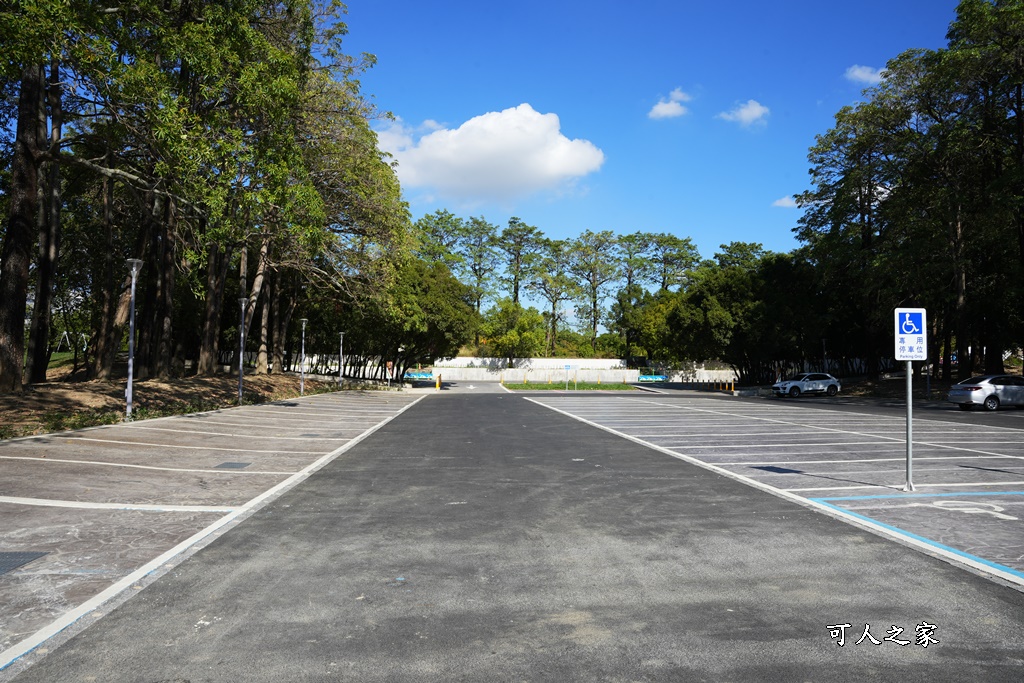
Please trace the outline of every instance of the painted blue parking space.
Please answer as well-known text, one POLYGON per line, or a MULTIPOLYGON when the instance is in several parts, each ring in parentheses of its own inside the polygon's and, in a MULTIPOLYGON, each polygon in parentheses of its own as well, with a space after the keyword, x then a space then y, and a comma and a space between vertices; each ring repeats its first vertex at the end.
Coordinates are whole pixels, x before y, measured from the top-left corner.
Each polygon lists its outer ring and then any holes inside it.
POLYGON ((831 507, 844 514, 874 523, 933 547, 958 556, 968 563, 984 566, 1001 573, 1008 573, 1024 580, 1022 561, 1024 557, 1024 528, 1020 522, 1024 517, 1024 491, 1007 491, 993 492, 964 491, 955 493, 920 494, 916 493, 825 498, 813 498, 812 501, 831 507), (965 516, 976 518, 982 525, 971 523, 965 516))
POLYGON ((1018 428, 970 423, 955 413, 944 419, 914 420, 913 492, 904 492, 906 456, 905 418, 899 411, 857 406, 825 410, 813 404, 690 395, 647 397, 532 397, 534 402, 771 493, 840 518, 998 580, 1024 588, 1024 432, 1018 428))

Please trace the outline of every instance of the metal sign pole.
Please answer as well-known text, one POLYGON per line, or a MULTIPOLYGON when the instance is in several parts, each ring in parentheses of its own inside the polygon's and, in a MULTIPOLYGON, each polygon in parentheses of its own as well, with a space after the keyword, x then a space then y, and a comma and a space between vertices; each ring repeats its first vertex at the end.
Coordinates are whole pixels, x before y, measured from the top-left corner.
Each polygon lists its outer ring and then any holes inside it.
POLYGON ((304 396, 305 363, 305 332, 307 319, 301 319, 302 328, 301 337, 300 366, 300 395, 304 396))
POLYGON ((133 405, 134 348, 135 326, 135 305, 137 276, 142 266, 142 261, 139 259, 128 259, 128 263, 131 269, 130 317, 129 349, 128 360, 128 372, 126 394, 126 416, 128 420, 132 419, 133 405))
POLYGON ((915 490, 912 480, 912 444, 913 438, 912 415, 912 361, 907 360, 906 363, 906 475, 906 483, 902 491, 911 492, 915 490))
POLYGON ((244 360, 245 336, 245 315, 248 299, 244 297, 239 297, 240 309, 239 352, 238 387, 238 404, 242 406, 243 396, 244 360))
POLYGON ((913 437, 912 414, 912 394, 913 372, 912 360, 928 361, 928 338, 927 311, 922 308, 896 308, 894 320, 895 359, 905 361, 906 373, 906 483, 902 490, 906 492, 915 491, 912 479, 912 447, 913 437))

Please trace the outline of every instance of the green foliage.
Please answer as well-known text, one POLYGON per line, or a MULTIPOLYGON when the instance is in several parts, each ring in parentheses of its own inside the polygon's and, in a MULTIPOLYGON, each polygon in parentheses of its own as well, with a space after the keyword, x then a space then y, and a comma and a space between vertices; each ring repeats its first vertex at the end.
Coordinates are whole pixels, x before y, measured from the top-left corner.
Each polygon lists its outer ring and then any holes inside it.
POLYGON ((568 271, 578 281, 581 291, 576 315, 590 323, 592 352, 597 353, 597 345, 598 327, 602 319, 602 304, 607 292, 608 286, 618 277, 619 271, 618 264, 615 258, 616 241, 612 231, 594 232, 587 230, 576 239, 571 241, 568 246, 568 271))
POLYGON ((482 217, 472 217, 464 224, 459 245, 459 250, 462 260, 459 269, 467 283, 472 287, 477 313, 481 312, 483 300, 494 295, 494 278, 500 262, 498 247, 497 226, 488 222, 482 217))
POLYGON ((539 260, 543 235, 538 228, 528 225, 516 216, 509 219, 507 227, 503 230, 497 243, 498 249, 504 256, 504 276, 502 280, 507 286, 512 301, 518 304, 520 300, 520 288, 530 279, 539 260))
POLYGON ((437 210, 432 214, 426 215, 415 222, 416 240, 415 252, 421 258, 428 261, 437 261, 445 264, 450 271, 454 272, 462 265, 464 260, 458 249, 459 242, 465 232, 465 221, 446 210, 437 210))
POLYGON ((511 299, 506 298, 498 301, 484 316, 481 331, 486 340, 486 348, 489 355, 506 358, 510 360, 517 358, 528 358, 540 354, 543 349, 545 338, 545 323, 542 315, 534 308, 524 308, 511 299))
POLYGON ((540 258, 528 288, 530 292, 541 297, 550 307, 544 314, 547 325, 547 340, 546 349, 548 353, 555 354, 556 341, 559 335, 559 330, 565 321, 566 310, 562 305, 577 298, 583 293, 577 281, 568 272, 569 243, 565 241, 550 240, 546 239, 541 242, 540 258))
POLYGON ((807 209, 796 234, 807 244, 810 262, 821 274, 823 291, 837 303, 828 334, 839 352, 868 358, 872 375, 891 353, 891 310, 902 304, 928 307, 935 337, 948 369, 950 352, 959 348, 959 371, 966 376, 980 365, 992 373, 1002 370, 1002 350, 1024 344, 1024 312, 1020 306, 1024 268, 1024 197, 1021 190, 1024 173, 1024 130, 1020 126, 1020 89, 1024 79, 1024 63, 1018 58, 1024 41, 1024 2, 967 0, 958 6, 946 50, 910 50, 888 63, 882 84, 866 93, 868 101, 838 111, 834 128, 818 138, 810 153, 812 189, 797 200, 807 209))

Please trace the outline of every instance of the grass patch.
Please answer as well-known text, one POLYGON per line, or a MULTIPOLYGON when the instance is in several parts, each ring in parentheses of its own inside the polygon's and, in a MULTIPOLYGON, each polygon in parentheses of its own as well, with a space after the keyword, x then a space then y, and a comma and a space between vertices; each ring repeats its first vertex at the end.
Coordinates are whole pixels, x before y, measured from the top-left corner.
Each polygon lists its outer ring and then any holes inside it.
POLYGON ((93 426, 115 424, 121 421, 123 417, 123 413, 119 411, 102 410, 68 412, 60 411, 52 411, 42 414, 39 419, 46 433, 80 429, 93 426))
MULTIPOLYGON (((577 383, 569 382, 568 387, 569 391, 577 390, 582 391, 632 391, 636 389, 634 386, 622 383, 609 383, 581 382, 577 383)), ((507 383, 503 386, 511 390, 533 391, 538 390, 566 390, 566 385, 564 381, 563 382, 545 383, 530 382, 528 383, 507 383)))

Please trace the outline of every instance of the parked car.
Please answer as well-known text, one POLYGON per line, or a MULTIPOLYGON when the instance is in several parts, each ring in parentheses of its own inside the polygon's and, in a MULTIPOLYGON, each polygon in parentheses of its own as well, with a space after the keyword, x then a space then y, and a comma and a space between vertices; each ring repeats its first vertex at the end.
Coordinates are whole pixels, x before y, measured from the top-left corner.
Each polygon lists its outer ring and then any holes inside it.
POLYGON ((795 398, 805 393, 819 394, 823 393, 834 397, 841 389, 841 384, 838 379, 827 373, 802 373, 772 385, 772 391, 777 396, 787 396, 795 398))
POLYGON ((969 378, 952 386, 947 396, 947 400, 958 405, 961 410, 968 410, 975 406, 981 406, 990 411, 996 410, 1002 405, 1009 405, 1019 407, 1024 407, 1024 378, 1018 376, 1004 375, 986 375, 969 378))

